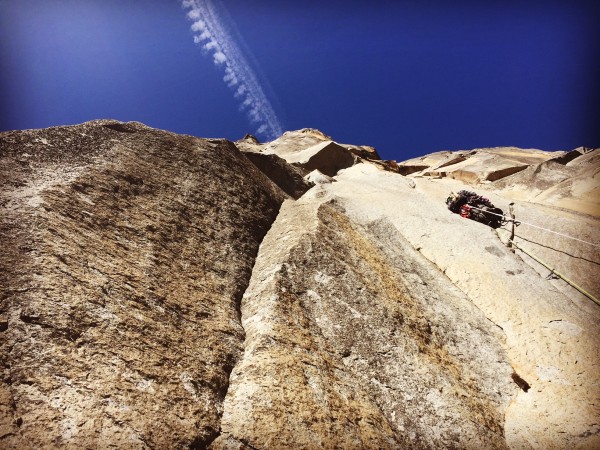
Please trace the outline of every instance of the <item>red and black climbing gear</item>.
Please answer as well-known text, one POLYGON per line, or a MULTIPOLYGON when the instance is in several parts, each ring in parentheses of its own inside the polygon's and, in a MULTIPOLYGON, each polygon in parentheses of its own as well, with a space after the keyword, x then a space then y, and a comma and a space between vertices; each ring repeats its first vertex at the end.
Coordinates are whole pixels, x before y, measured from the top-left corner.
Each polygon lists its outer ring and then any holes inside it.
POLYGON ((485 224, 493 228, 497 228, 505 223, 503 212, 500 208, 495 207, 488 199, 470 191, 462 190, 456 194, 452 192, 446 201, 449 210, 460 215, 462 217, 471 219, 485 224))

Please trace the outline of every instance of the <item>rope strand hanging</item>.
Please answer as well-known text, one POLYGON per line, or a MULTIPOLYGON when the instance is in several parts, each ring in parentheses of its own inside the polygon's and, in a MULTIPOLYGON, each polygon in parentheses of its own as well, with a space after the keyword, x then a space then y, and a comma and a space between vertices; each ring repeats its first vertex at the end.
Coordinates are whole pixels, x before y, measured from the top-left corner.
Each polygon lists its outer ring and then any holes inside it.
MULTIPOLYGON (((485 213, 492 214, 498 216, 502 218, 504 222, 514 222, 517 227, 522 224, 539 229, 571 239, 584 243, 597 247, 600 247, 600 244, 593 243, 579 238, 562 233, 543 227, 526 222, 516 220, 507 218, 505 215, 498 214, 493 212, 488 211, 485 213)), ((472 209, 476 209, 482 211, 484 211, 474 206, 471 206, 472 209)))
POLYGON ((502 210, 494 206, 488 199, 470 191, 462 190, 456 194, 451 192, 446 201, 449 210, 462 216, 485 224, 495 229, 512 222, 512 227, 507 245, 514 249, 518 249, 549 270, 551 271, 546 279, 560 278, 566 282, 595 303, 600 306, 600 300, 596 297, 557 271, 551 266, 518 245, 514 240, 515 235, 514 228, 522 224, 577 241, 596 247, 600 247, 600 244, 591 242, 530 223, 516 220, 513 209, 514 203, 510 203, 509 208, 510 218, 507 217, 502 210))
POLYGON ((581 293, 590 299, 595 303, 600 306, 600 300, 590 293, 557 271, 549 265, 528 251, 517 245, 514 241, 510 241, 511 245, 515 248, 523 252, 539 263, 543 266, 551 271, 549 275, 554 275, 562 279, 581 293))

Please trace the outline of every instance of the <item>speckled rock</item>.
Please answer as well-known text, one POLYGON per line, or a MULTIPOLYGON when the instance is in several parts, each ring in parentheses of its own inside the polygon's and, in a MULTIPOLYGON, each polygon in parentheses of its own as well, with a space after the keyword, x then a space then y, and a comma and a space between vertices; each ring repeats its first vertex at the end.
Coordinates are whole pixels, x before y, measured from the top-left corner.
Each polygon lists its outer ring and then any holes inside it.
MULTIPOLYGON (((600 355, 600 307, 560 279, 547 279, 548 271, 521 252, 513 252, 504 245, 506 229, 494 230, 480 223, 462 218, 447 209, 444 201, 449 192, 473 188, 455 180, 414 178, 415 188, 409 185, 409 179, 388 172, 384 172, 369 164, 361 164, 345 170, 334 183, 320 186, 323 198, 336 198, 352 221, 365 224, 383 220, 391 222, 396 232, 403 237, 469 298, 491 322, 501 328, 506 339, 504 347, 515 373, 513 380, 520 389, 506 411, 505 438, 510 448, 527 449, 599 448, 600 428, 597 419, 600 415, 600 355)), ((518 203, 517 217, 526 217, 530 223, 559 230, 565 234, 583 237, 593 243, 600 243, 600 229, 597 218, 534 204, 518 203)), ((593 287, 598 285, 597 257, 580 257, 584 244, 588 256, 595 252, 587 245, 556 234, 537 230, 551 236, 552 243, 547 261, 553 262, 558 249, 571 247, 570 264, 586 265, 586 272, 566 272, 598 297, 600 293, 593 287)), ((497 205, 506 210, 509 201, 491 188, 484 193, 497 205)), ((521 244, 531 250, 532 241, 521 244)))
POLYGON ((244 332, 239 319, 239 303, 250 276, 258 246, 276 215, 284 195, 228 141, 199 139, 152 129, 140 124, 98 121, 72 126, 0 134, 0 207, 0 234, 3 248, 0 271, 2 332, 0 403, 0 448, 165 448, 202 447, 212 441, 219 431, 221 411, 231 371, 243 349, 244 332))
POLYGON ((411 162, 380 161, 372 147, 339 144, 318 130, 302 128, 263 145, 250 135, 235 143, 174 134, 137 123, 100 120, 76 126, 0 133, 0 412, 0 448, 160 448, 267 449, 360 448, 552 449, 600 447, 600 352, 600 308, 526 255, 506 246, 508 227, 493 229, 450 213, 443 202, 451 190, 476 189, 505 211, 510 201, 522 222, 514 239, 571 276, 597 296, 600 292, 596 246, 600 239, 596 206, 598 151, 548 152, 507 148, 432 154, 411 162))
POLYGON ((363 228, 351 223, 342 208, 313 196, 286 204, 263 242, 242 307, 243 325, 247 334, 244 357, 234 369, 222 421, 222 433, 212 446, 219 448, 505 448, 503 432, 505 410, 517 388, 511 379, 512 369, 501 346, 502 334, 463 294, 445 279, 384 220, 363 228))

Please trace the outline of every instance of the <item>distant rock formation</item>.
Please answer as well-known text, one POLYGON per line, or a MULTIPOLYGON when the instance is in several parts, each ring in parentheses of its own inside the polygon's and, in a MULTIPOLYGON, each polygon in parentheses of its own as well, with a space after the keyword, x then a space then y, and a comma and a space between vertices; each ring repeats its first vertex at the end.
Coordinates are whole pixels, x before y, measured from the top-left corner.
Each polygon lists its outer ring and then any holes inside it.
POLYGON ((420 176, 434 178, 452 178, 472 185, 499 181, 493 184, 494 191, 501 189, 511 198, 559 207, 600 217, 600 183, 597 178, 600 167, 600 151, 582 147, 571 151, 546 152, 539 150, 527 150, 510 147, 498 147, 455 152, 443 151, 398 163, 399 171, 402 175, 420 176))
POLYGON ((341 144, 314 128, 288 132, 266 144, 249 135, 235 143, 174 134, 137 123, 100 120, 74 126, 0 133, 0 233, 3 251, 0 260, 0 448, 211 448, 215 449, 412 448, 599 448, 600 307, 559 279, 545 279, 549 271, 525 254, 506 247, 510 226, 495 230, 447 211, 444 201, 451 190, 475 189, 507 212, 511 200, 518 220, 515 241, 570 275, 597 297, 600 292, 598 249, 598 149, 555 152, 509 148, 437 153, 398 164, 381 160, 373 147, 341 144))
POLYGON ((499 148, 489 148, 455 152, 443 151, 399 163, 400 172, 404 175, 417 174, 440 178, 447 177, 470 183, 475 182, 494 181, 525 169, 530 165, 548 160, 553 157, 552 153, 536 150, 524 150, 512 147, 501 147, 499 148))
POLYGON ((522 200, 578 212, 600 218, 600 150, 579 148, 539 163, 531 165, 516 175, 504 178, 494 185, 496 189, 502 189, 504 195, 517 200, 522 200))

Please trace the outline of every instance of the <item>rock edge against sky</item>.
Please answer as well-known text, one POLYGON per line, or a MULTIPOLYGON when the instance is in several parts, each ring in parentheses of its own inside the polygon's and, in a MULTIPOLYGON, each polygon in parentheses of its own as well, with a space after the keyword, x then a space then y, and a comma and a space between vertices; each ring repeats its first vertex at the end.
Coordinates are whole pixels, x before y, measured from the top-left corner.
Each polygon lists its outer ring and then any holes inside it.
POLYGON ((3 377, 0 386, 0 445, 4 448, 64 447, 179 448, 596 448, 600 446, 598 368, 599 307, 560 280, 546 278, 548 271, 523 254, 506 248, 507 229, 496 230, 449 212, 443 202, 450 191, 477 190, 505 211, 512 200, 518 219, 561 232, 561 236, 523 225, 518 227, 516 241, 599 295, 597 250, 564 235, 598 243, 598 150, 578 149, 574 153, 506 148, 432 154, 398 164, 380 160, 372 146, 341 144, 313 128, 289 132, 264 145, 249 136, 235 143, 175 134, 136 123, 101 120, 74 126, 0 133, 0 233, 2 240, 0 315, 3 377))

